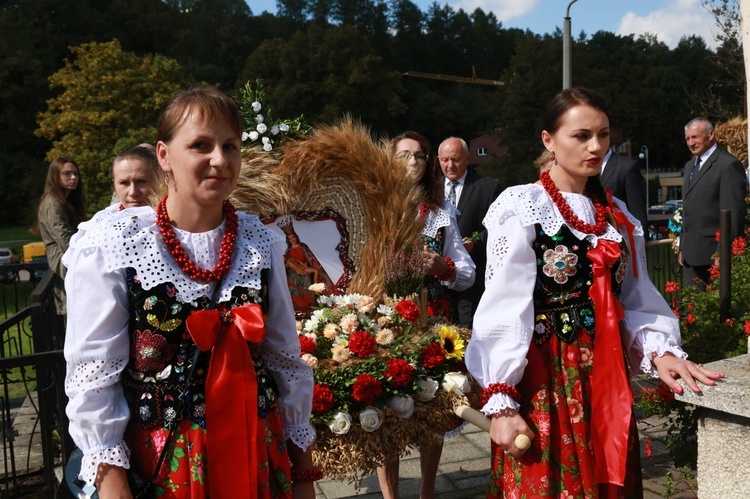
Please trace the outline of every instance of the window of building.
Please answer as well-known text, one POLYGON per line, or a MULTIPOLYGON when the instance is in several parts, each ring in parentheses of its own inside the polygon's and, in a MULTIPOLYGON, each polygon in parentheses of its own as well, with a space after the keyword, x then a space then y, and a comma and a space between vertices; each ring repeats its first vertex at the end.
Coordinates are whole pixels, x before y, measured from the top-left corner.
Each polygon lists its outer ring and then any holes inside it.
POLYGON ((487 148, 483 147, 479 147, 477 150, 477 155, 480 156, 486 156, 487 154, 487 148))

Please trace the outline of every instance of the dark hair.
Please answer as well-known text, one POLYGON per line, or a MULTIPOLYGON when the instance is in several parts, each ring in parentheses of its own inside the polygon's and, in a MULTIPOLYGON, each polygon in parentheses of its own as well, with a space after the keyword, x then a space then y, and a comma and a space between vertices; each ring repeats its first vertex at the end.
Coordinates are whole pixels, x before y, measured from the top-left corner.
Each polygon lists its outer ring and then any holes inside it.
MULTIPOLYGON (((549 103, 543 116, 542 125, 542 130, 546 131, 551 134, 556 133, 561 124, 563 116, 573 107, 578 106, 587 106, 599 110, 609 118, 606 102, 600 94, 594 91, 583 88, 573 88, 560 91, 555 95, 549 103)), ((586 189, 590 196, 602 203, 606 204, 607 202, 605 193, 600 181, 599 175, 595 175, 588 177, 586 184, 586 189)))
POLYGON ((213 87, 202 86, 176 92, 162 107, 157 127, 157 140, 167 143, 171 141, 176 130, 194 114, 199 118, 211 120, 217 119, 224 120, 237 135, 241 137, 244 125, 236 103, 229 97, 213 87))
POLYGON ((113 161, 113 168, 118 162, 126 160, 135 160, 140 161, 147 166, 150 172, 153 176, 152 182, 155 183, 158 177, 159 169, 159 165, 155 151, 147 147, 139 145, 125 149, 117 154, 113 161))
MULTIPOLYGON (((76 163, 71 158, 61 156, 56 158, 50 163, 45 181, 44 190, 39 202, 39 210, 44 200, 48 197, 52 197, 63 206, 71 224, 75 227, 80 223, 86 220, 85 198, 83 191, 83 184, 80 169, 76 163), (75 166, 78 173, 78 185, 73 191, 69 191, 63 187, 60 177, 63 168, 66 163, 71 163, 75 166)), ((37 211, 37 221, 32 229, 33 232, 38 231, 38 209, 37 211)))
POLYGON ((414 140, 419 143, 422 152, 426 153, 428 157, 426 163, 425 171, 418 183, 422 187, 424 200, 430 209, 433 209, 443 205, 444 189, 440 180, 441 171, 436 156, 433 151, 429 142, 424 136, 414 131, 406 131, 391 139, 391 145, 392 153, 395 154, 397 145, 401 140, 408 139, 414 140))

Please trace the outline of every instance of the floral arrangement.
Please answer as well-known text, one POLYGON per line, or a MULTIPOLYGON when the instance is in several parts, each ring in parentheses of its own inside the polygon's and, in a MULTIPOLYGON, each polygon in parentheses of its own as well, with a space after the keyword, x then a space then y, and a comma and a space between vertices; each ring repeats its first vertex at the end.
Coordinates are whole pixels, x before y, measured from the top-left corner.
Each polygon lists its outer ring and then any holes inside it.
POLYGON ((260 144, 264 151, 269 152, 280 145, 288 137, 294 137, 307 134, 312 129, 305 121, 303 116, 289 120, 274 120, 271 110, 266 104, 264 109, 265 94, 263 87, 262 80, 256 80, 254 89, 249 81, 240 89, 236 98, 241 115, 245 123, 246 129, 241 136, 243 144, 248 141, 252 144, 260 144))
MULTIPOLYGON (((463 357, 470 332, 444 323, 429 324, 419 297, 415 295, 405 298, 387 298, 383 304, 368 296, 349 294, 341 296, 318 296, 318 307, 309 319, 298 323, 302 358, 313 367, 315 380, 313 398, 312 419, 318 434, 314 455, 315 463, 331 478, 357 480, 373 471, 387 455, 404 455, 408 446, 418 445, 427 438, 456 429, 460 423, 453 411, 459 405, 468 404, 479 397, 479 389, 466 373, 463 357), (341 455, 348 455, 346 460, 339 459, 341 455)), ((319 292, 318 285, 312 285, 311 290, 319 292)))
MULTIPOLYGON (((681 286, 679 282, 667 281, 664 292, 669 296, 673 311, 680 320, 682 347, 694 362, 707 363, 747 353, 750 334, 750 254, 747 250, 747 241, 750 234, 749 228, 744 235, 734 240, 732 245, 731 266, 732 289, 731 304, 731 318, 720 321, 720 283, 719 267, 713 264, 710 270, 712 281, 703 292, 696 286, 681 286)), ((676 401, 667 388, 659 386, 642 389, 636 404, 642 409, 645 418, 656 415, 664 419, 667 448, 676 465, 695 467, 697 459, 697 447, 696 434, 700 408, 676 401)))
POLYGON ((676 209, 668 223, 668 229, 670 233, 670 236, 673 240, 672 246, 675 253, 679 253, 679 247, 680 235, 682 231, 682 206, 676 209))

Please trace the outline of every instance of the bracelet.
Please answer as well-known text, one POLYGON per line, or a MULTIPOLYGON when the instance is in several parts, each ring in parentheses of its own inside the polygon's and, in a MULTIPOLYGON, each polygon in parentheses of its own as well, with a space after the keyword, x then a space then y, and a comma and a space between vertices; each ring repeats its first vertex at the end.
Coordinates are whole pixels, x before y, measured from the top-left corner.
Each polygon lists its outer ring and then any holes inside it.
POLYGON ((456 272, 455 264, 450 257, 445 257, 444 260, 448 267, 445 273, 441 275, 434 275, 434 278, 440 281, 452 281, 455 276, 456 272))
POLYGON ((292 482, 298 482, 317 481, 322 479, 324 475, 323 471, 319 468, 314 467, 305 469, 299 469, 292 467, 291 472, 292 482))
POLYGON ((504 394, 510 397, 516 402, 520 402, 520 393, 515 386, 504 383, 493 383, 482 390, 481 401, 482 406, 486 405, 493 394, 504 394))

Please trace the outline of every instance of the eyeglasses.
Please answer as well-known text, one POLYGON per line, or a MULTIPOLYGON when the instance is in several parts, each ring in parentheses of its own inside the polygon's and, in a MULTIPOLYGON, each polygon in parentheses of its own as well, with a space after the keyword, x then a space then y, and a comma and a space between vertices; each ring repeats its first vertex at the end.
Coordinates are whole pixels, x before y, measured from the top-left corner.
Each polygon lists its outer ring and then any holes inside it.
POLYGON ((402 151, 397 154, 396 157, 401 160, 408 161, 412 157, 418 162, 426 162, 428 158, 428 155, 422 152, 417 152, 413 153, 409 151, 402 151))

